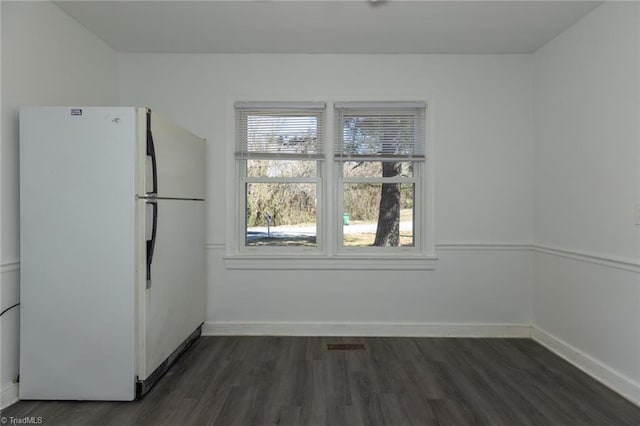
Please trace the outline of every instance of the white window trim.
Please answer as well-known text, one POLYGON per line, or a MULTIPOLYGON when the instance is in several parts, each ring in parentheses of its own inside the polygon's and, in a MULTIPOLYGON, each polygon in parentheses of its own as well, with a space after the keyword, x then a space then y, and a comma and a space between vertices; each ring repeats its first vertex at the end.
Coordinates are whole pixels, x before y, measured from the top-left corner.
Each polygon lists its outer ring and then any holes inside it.
MULTIPOLYGON (((282 102, 271 99, 267 101, 250 101, 236 100, 232 102, 231 114, 232 118, 230 129, 233 145, 230 150, 233 156, 232 164, 235 171, 233 182, 235 197, 234 208, 232 216, 234 224, 235 234, 231 241, 235 256, 251 257, 276 256, 309 256, 323 254, 323 236, 327 234, 324 230, 324 207, 325 201, 323 179, 326 160, 326 152, 321 158, 307 157, 291 157, 292 160, 316 161, 318 166, 315 177, 248 177, 246 167, 249 156, 242 158, 236 158, 237 143, 236 136, 236 122, 238 110, 254 109, 267 111, 271 109, 278 110, 286 109, 303 111, 307 109, 314 110, 323 109, 325 128, 318 128, 318 134, 323 134, 326 130, 326 102, 302 102, 286 100, 282 102), (246 245, 246 224, 245 219, 246 205, 245 188, 247 183, 316 183, 317 202, 320 207, 316 212, 316 245, 312 247, 263 247, 246 245)), ((327 146, 327 140, 322 148, 327 146)))
POLYGON ((324 202, 317 210, 317 247, 299 250, 277 247, 261 248, 257 247, 253 250, 244 250, 244 210, 239 210, 241 203, 239 162, 235 157, 235 103, 247 99, 269 102, 280 99, 284 102, 295 102, 300 99, 275 95, 261 98, 249 95, 228 97, 226 104, 227 120, 226 156, 227 172, 226 186, 227 212, 225 268, 235 270, 434 270, 437 264, 434 233, 434 145, 435 125, 434 121, 436 106, 435 100, 412 96, 352 96, 347 98, 317 97, 309 102, 326 102, 325 132, 327 147, 324 160, 320 161, 318 193, 324 202), (338 245, 342 246, 338 233, 342 234, 342 216, 337 220, 335 212, 339 212, 336 190, 337 180, 336 162, 333 157, 334 102, 352 102, 355 100, 365 102, 388 101, 426 102, 426 160, 422 162, 420 208, 422 212, 415 224, 416 239, 422 242, 421 247, 398 248, 366 247, 353 250, 339 250, 338 245), (334 179, 329 183, 328 176, 334 179), (340 227, 338 232, 333 230, 340 227))
POLYGON ((272 256, 255 256, 237 255, 235 256, 228 256, 224 258, 226 268, 233 270, 401 270, 405 271, 412 270, 432 270, 436 268, 437 256, 388 256, 377 258, 357 256, 272 256))

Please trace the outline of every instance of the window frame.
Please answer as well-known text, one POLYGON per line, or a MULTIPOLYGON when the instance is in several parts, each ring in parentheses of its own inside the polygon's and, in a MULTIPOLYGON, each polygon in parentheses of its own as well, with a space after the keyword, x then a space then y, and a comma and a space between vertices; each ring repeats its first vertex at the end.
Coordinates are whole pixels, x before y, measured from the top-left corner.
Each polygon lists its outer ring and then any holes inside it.
MULTIPOLYGON (((412 95, 389 98, 384 96, 354 97, 365 102, 392 102, 399 98, 409 102, 422 102, 426 103, 425 122, 425 161, 414 163, 414 176, 411 183, 415 183, 414 214, 414 247, 343 247, 342 189, 345 182, 341 168, 342 162, 336 160, 333 153, 335 103, 354 100, 324 96, 313 97, 325 103, 325 141, 324 158, 319 160, 316 178, 311 178, 316 184, 318 199, 316 213, 316 247, 282 247, 246 246, 246 206, 244 197, 248 180, 246 174, 246 164, 235 158, 236 114, 235 103, 242 100, 237 97, 227 97, 227 137, 227 153, 234 172, 226 175, 233 178, 227 180, 227 220, 225 250, 224 262, 227 269, 234 270, 434 270, 438 259, 435 251, 433 191, 434 175, 433 159, 434 149, 434 119, 435 101, 412 95)), ((271 103, 275 98, 287 104, 287 97, 271 96, 264 100, 271 103)), ((291 182, 290 178, 269 178, 271 183, 279 180, 291 182)), ((386 178, 372 178, 379 182, 386 178)), ((310 178, 301 178, 302 182, 310 178)))
POLYGON ((278 256, 309 254, 316 255, 324 252, 324 223, 323 218, 324 194, 323 187, 324 165, 326 158, 324 150, 326 146, 326 103, 320 102, 253 102, 235 101, 234 106, 234 160, 236 171, 236 195, 237 215, 240 219, 236 221, 236 250, 241 253, 264 255, 280 255, 278 256), (247 201, 247 186, 253 183, 292 184, 299 183, 316 184, 316 242, 314 247, 304 246, 253 246, 247 245, 247 221, 246 217, 247 201), (247 135, 239 133, 247 130, 247 125, 240 122, 239 116, 243 110, 254 110, 267 116, 270 111, 279 111, 281 115, 294 117, 308 112, 310 116, 315 115, 319 117, 316 130, 317 138, 322 140, 320 147, 320 154, 305 155, 301 154, 284 154, 280 156, 275 156, 271 153, 262 155, 258 153, 250 156, 251 152, 240 147, 240 138, 246 139, 247 135), (314 177, 286 177, 248 176, 248 161, 253 159, 261 160, 306 161, 316 161, 316 172, 314 177), (244 125, 241 131, 240 125, 244 125))
POLYGON ((334 119, 332 136, 334 172, 333 180, 337 183, 335 197, 336 215, 341 217, 344 212, 343 204, 345 183, 363 183, 378 184, 391 183, 414 184, 413 223, 413 246, 386 247, 366 246, 344 246, 344 226, 336 226, 336 238, 334 248, 336 255, 389 257, 402 256, 426 256, 425 247, 426 242, 425 198, 423 170, 427 161, 428 137, 429 126, 428 115, 429 109, 427 103, 422 100, 378 100, 371 101, 337 101, 332 103, 332 115, 334 119), (416 124, 421 124, 425 128, 414 127, 414 135, 411 150, 412 154, 399 156, 374 156, 368 155, 354 156, 344 155, 344 149, 340 143, 344 131, 342 122, 337 122, 339 110, 353 113, 358 112, 369 113, 364 115, 375 116, 380 112, 395 112, 391 114, 380 114, 380 116, 393 116, 397 111, 401 115, 413 115, 415 120, 423 120, 416 124), (344 177, 344 163, 360 161, 383 162, 413 162, 413 175, 409 177, 344 177), (407 112, 412 110, 416 111, 423 110, 420 115, 407 112), (425 138, 421 142, 415 138, 425 138))

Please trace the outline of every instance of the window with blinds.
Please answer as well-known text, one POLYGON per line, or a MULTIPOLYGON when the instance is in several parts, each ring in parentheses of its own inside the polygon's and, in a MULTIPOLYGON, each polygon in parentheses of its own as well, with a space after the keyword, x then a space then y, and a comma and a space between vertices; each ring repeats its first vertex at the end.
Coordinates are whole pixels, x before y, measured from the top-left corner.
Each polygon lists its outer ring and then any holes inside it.
POLYGON ((318 229, 318 207, 322 208, 323 201, 321 188, 322 176, 321 169, 325 153, 325 103, 237 102, 235 106, 236 114, 236 129, 235 154, 240 174, 239 185, 239 209, 244 212, 244 223, 239 230, 244 240, 244 250, 262 250, 317 251, 319 246, 318 229))
POLYGON ((324 155, 325 103, 297 103, 237 102, 235 106, 236 110, 236 132, 235 155, 237 159, 322 159, 324 155))
POLYGON ((425 116, 426 104, 421 102, 340 102, 334 104, 336 128, 334 146, 334 152, 336 159, 344 161, 377 161, 394 161, 403 160, 420 161, 425 159, 425 116))
POLYGON ((334 104, 335 121, 334 152, 338 172, 336 185, 338 214, 344 217, 342 230, 338 232, 341 249, 350 252, 355 249, 361 250, 366 247, 372 247, 376 250, 418 250, 422 247, 421 232, 422 202, 422 165, 425 159, 425 124, 426 104, 422 102, 339 102, 334 104), (351 227, 346 219, 358 221, 358 227, 351 227))
POLYGON ((243 255, 326 255, 337 258, 418 256, 430 250, 431 242, 427 218, 429 213, 427 178, 427 107, 425 102, 380 101, 374 102, 234 102, 235 135, 228 143, 235 156, 236 214, 231 215, 235 230, 234 250, 243 255), (331 114, 331 129, 327 130, 327 114, 331 114))

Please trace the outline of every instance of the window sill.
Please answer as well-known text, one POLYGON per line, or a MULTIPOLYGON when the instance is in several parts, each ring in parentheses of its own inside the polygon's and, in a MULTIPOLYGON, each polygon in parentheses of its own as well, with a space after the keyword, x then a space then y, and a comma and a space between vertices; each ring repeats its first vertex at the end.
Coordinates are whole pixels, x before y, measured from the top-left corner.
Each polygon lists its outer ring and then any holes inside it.
POLYGON ((322 256, 266 256, 244 255, 235 255, 224 257, 225 267, 232 270, 434 270, 437 262, 437 257, 433 256, 359 256, 336 256, 332 257, 322 256))

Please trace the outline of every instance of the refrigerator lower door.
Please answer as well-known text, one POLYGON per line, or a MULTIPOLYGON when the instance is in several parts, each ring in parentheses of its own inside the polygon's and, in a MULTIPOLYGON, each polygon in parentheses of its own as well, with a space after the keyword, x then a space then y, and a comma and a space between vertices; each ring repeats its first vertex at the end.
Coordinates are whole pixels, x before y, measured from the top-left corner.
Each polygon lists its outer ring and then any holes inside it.
POLYGON ((146 258, 139 258, 139 271, 138 278, 139 326, 138 381, 144 381, 203 323, 205 315, 205 281, 204 220, 205 206, 203 201, 175 200, 146 200, 140 199, 139 209, 144 223, 143 230, 145 242, 151 239, 153 224, 154 208, 156 219, 156 230, 149 277, 146 270, 146 258))

